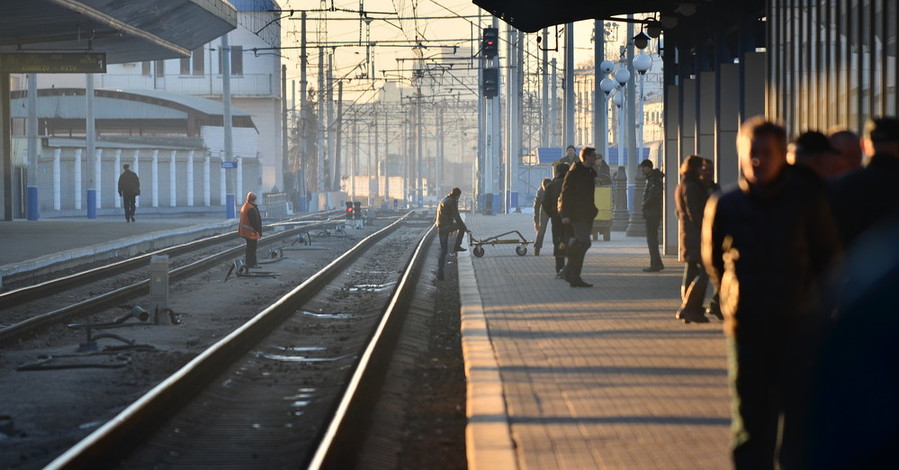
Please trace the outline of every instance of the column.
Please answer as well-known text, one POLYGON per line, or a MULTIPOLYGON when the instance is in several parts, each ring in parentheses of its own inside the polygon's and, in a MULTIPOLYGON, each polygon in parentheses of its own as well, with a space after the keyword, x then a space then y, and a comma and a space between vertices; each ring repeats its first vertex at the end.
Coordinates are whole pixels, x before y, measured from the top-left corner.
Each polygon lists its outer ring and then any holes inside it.
MULTIPOLYGON (((139 158, 140 154, 140 150, 136 149, 133 155, 133 159, 131 167, 134 172, 139 176, 140 176, 139 158)), ((135 199, 135 208, 140 206, 139 200, 140 202, 140 196, 135 199)))
POLYGON ((236 200, 235 204, 241 202, 245 196, 246 192, 243 186, 243 158, 240 157, 236 158, 237 164, 237 168, 231 171, 236 171, 236 187, 235 196, 236 200))
POLYGON ((96 191, 96 208, 99 209, 102 205, 102 200, 101 193, 103 185, 102 184, 102 149, 96 149, 94 161, 94 175, 96 191))
POLYGON ((82 208, 82 152, 82 148, 77 148, 75 151, 74 173, 75 185, 75 192, 74 194, 75 210, 81 210, 82 208))
POLYGON ((226 203, 227 196, 226 189, 226 169, 220 167, 220 204, 224 206, 226 203))
POLYGON ((210 172, 211 157, 207 154, 204 158, 203 171, 204 169, 204 177, 203 194, 204 206, 207 207, 211 206, 211 170, 210 172))
POLYGON ((169 165, 170 193, 169 195, 170 199, 170 207, 176 207, 177 205, 176 163, 176 159, 177 151, 172 149, 171 153, 169 165))
POLYGON ((53 206, 55 211, 61 210, 61 149, 58 148, 53 150, 53 206))
POLYGON ((159 186, 158 165, 159 161, 158 156, 159 152, 158 149, 154 149, 152 154, 151 173, 151 187, 152 203, 152 207, 157 208, 159 207, 159 186))
MULTIPOLYGON (((118 175, 121 171, 121 157, 122 149, 116 149, 114 156, 114 168, 113 175, 118 175)), ((122 207, 121 200, 117 193, 117 185, 118 181, 117 178, 114 178, 113 186, 115 187, 116 191, 113 198, 114 200, 114 206, 117 210, 122 207)))
POLYGON ((187 206, 191 208, 194 204, 194 161, 193 163, 194 151, 192 150, 188 152, 187 159, 187 206))

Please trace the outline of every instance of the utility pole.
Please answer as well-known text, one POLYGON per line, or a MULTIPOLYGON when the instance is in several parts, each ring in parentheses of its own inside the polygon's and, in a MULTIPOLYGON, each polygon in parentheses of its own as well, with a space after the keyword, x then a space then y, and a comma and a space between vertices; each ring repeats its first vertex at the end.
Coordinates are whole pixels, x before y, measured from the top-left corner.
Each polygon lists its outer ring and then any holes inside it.
MULTIPOLYGON (((322 193, 327 190, 325 181, 326 181, 325 127, 325 117, 326 95, 324 83, 325 82, 324 61, 324 48, 319 46, 319 57, 318 64, 319 68, 318 77, 318 102, 317 119, 318 123, 317 130, 317 192, 322 193)), ((330 207, 316 207, 320 210, 325 209, 330 207)), ((331 173, 327 173, 328 179, 331 173)))
POLYGON ((288 147, 288 132, 287 93, 286 64, 282 64, 281 69, 281 76, 282 126, 282 163, 281 167, 282 171, 282 186, 281 190, 286 192, 289 195, 293 190, 293 181, 288 186, 289 177, 293 175, 291 168, 288 147))
POLYGON ((335 140, 334 98, 333 63, 333 51, 327 55, 328 64, 326 80, 327 100, 327 151, 329 162, 328 185, 328 189, 332 191, 339 191, 339 187, 335 182, 338 171, 336 159, 337 151, 335 140))
POLYGON ((563 141, 563 146, 572 145, 576 145, 575 140, 575 125, 574 121, 575 111, 574 72, 574 27, 573 23, 567 23, 565 26, 566 43, 563 68, 565 72, 564 84, 563 86, 565 94, 564 104, 565 108, 563 141))
POLYGON ((86 103, 86 142, 88 165, 88 175, 90 175, 90 183, 87 190, 87 219, 96 219, 97 201, 96 176, 99 170, 99 164, 95 161, 96 145, 96 134, 95 125, 96 121, 94 103, 94 91, 93 74, 86 74, 86 91, 85 95, 86 103))
MULTIPOLYGON (((228 41, 228 35, 224 34, 221 39, 222 57, 222 79, 223 101, 224 149, 224 162, 233 162, 232 112, 231 107, 230 78, 231 71, 230 54, 231 52, 228 41)), ((235 189, 236 184, 234 171, 227 171, 235 168, 226 168, 226 198, 225 202, 226 218, 231 219, 235 218, 235 189)))
POLYGON ((423 134, 422 107, 422 95, 420 78, 417 88, 416 119, 417 123, 416 128, 417 145, 416 156, 417 165, 416 163, 417 175, 416 182, 417 190, 417 207, 422 209, 423 205, 423 163, 423 134))
POLYGON ((37 178, 37 140, 38 129, 37 106, 37 79, 36 74, 30 73, 27 79, 27 104, 28 108, 27 123, 28 154, 27 177, 27 191, 26 216, 27 220, 34 221, 39 220, 39 208, 37 178))
POLYGON ((548 147, 551 146, 550 139, 550 127, 552 120, 550 115, 549 102, 549 97, 550 89, 548 79, 549 79, 548 68, 549 64, 548 57, 548 29, 544 28, 542 34, 542 59, 541 63, 542 67, 541 81, 542 85, 541 114, 542 121, 540 141, 542 146, 548 147))
POLYGON ((384 168, 383 172, 385 180, 385 204, 390 208, 390 169, 389 165, 390 161, 389 154, 389 143, 390 139, 389 122, 389 110, 385 109, 384 112, 384 133, 385 137, 384 154, 384 168))
MULTIPOLYGON (((601 69, 600 65, 604 60, 605 34, 604 21, 597 19, 594 23, 594 73, 593 114, 594 136, 593 142, 596 149, 607 154, 607 143, 608 133, 607 129, 608 121, 607 107, 604 92, 600 87, 600 82, 606 75, 601 69)), ((609 155, 603 155, 603 156, 608 163, 609 155)))
POLYGON ((551 81, 550 92, 552 93, 551 100, 551 104, 550 119, 552 132, 551 135, 552 144, 558 144, 563 147, 567 145, 560 141, 558 137, 558 124, 557 126, 559 112, 558 95, 555 90, 557 89, 557 61, 554 57, 551 62, 551 81))
POLYGON ((337 83, 338 88, 337 109, 337 118, 334 125, 336 142, 333 149, 333 164, 334 178, 332 182, 332 190, 336 191, 340 191, 340 181, 341 175, 340 171, 341 149, 341 144, 343 124, 342 120, 343 116, 342 111, 342 81, 337 83))
POLYGON ((301 35, 300 80, 300 110, 299 135, 301 140, 299 160, 299 199, 298 209, 303 212, 308 211, 307 189, 306 180, 309 149, 309 142, 306 134, 307 130, 307 71, 308 61, 306 47, 306 30, 307 12, 303 11, 301 17, 301 35))

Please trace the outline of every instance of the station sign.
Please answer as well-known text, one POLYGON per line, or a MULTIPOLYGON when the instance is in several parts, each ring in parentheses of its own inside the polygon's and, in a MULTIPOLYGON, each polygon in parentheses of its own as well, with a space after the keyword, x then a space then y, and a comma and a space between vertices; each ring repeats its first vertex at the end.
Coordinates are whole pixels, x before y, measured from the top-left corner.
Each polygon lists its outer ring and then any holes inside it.
POLYGON ((0 70, 9 73, 106 73, 107 69, 106 53, 8 53, 0 55, 0 70))
POLYGON ((224 169, 237 169, 238 167, 238 162, 236 161, 225 161, 221 162, 221 168, 224 169))

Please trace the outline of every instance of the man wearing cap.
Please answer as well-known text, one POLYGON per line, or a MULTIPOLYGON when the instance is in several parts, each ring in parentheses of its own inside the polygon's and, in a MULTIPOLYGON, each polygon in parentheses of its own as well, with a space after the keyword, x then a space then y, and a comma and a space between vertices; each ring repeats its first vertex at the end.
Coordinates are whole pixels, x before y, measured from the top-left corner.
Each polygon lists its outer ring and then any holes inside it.
POLYGON ((834 213, 845 247, 849 248, 858 236, 873 225, 899 211, 899 120, 892 117, 882 117, 869 120, 866 125, 862 145, 866 155, 872 155, 868 165, 862 170, 848 175, 834 184, 832 201, 834 213))
POLYGON ((247 192, 246 200, 241 209, 238 230, 238 235, 246 240, 246 246, 245 261, 248 268, 258 268, 256 256, 257 240, 261 238, 262 227, 261 218, 256 202, 256 195, 252 192, 247 192))
POLYGON ((567 246, 569 263, 566 269, 567 279, 571 287, 593 287, 581 279, 581 273, 585 255, 591 244, 591 235, 593 221, 598 211, 594 203, 594 194, 596 174, 593 168, 596 160, 596 153, 594 148, 586 147, 581 150, 580 161, 571 165, 570 169, 564 178, 558 203, 558 210, 562 223, 571 225, 574 241, 567 246))
POLYGON ((639 168, 646 179, 646 183, 643 194, 641 206, 646 226, 646 236, 650 259, 650 266, 642 270, 646 272, 657 272, 664 269, 659 250, 659 243, 658 234, 662 218, 663 207, 664 187, 663 179, 664 175, 660 170, 653 168, 652 160, 646 159, 640 163, 639 168))

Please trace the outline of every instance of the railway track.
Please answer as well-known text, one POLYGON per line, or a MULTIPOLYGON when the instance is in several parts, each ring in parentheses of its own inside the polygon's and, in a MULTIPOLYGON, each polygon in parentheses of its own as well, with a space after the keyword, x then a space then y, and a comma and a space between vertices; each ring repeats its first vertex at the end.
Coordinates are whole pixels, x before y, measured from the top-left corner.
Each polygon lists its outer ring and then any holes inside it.
POLYGON ((347 463, 348 446, 357 440, 363 421, 381 384, 407 308, 420 275, 433 231, 423 224, 400 220, 368 237, 226 337, 209 348, 53 462, 46 468, 182 468, 194 465, 266 468, 300 467, 341 468, 347 463), (414 252, 407 262, 379 247, 415 240, 406 250, 414 252), (373 285, 372 278, 382 279, 373 285))
MULTIPOLYGON (((69 275, 52 280, 0 294, 0 311, 11 309, 29 302, 59 295, 74 288, 133 271, 144 270, 153 256, 164 255, 174 256, 187 254, 237 240, 236 236, 229 232, 156 251, 147 254, 69 275)), ((49 312, 33 315, 0 328, 0 345, 8 343, 49 325, 60 323, 79 316, 117 306, 148 293, 150 283, 147 278, 136 282, 127 281, 125 285, 115 287, 103 294, 86 296, 84 300, 53 309, 49 312)), ((181 280, 213 267, 240 255, 244 249, 242 245, 233 246, 170 270, 169 276, 170 282, 181 280)), ((279 226, 303 224, 296 228, 275 232, 266 236, 260 244, 260 249, 282 240, 312 231, 333 227, 337 220, 314 222, 307 220, 274 223, 279 226)))

